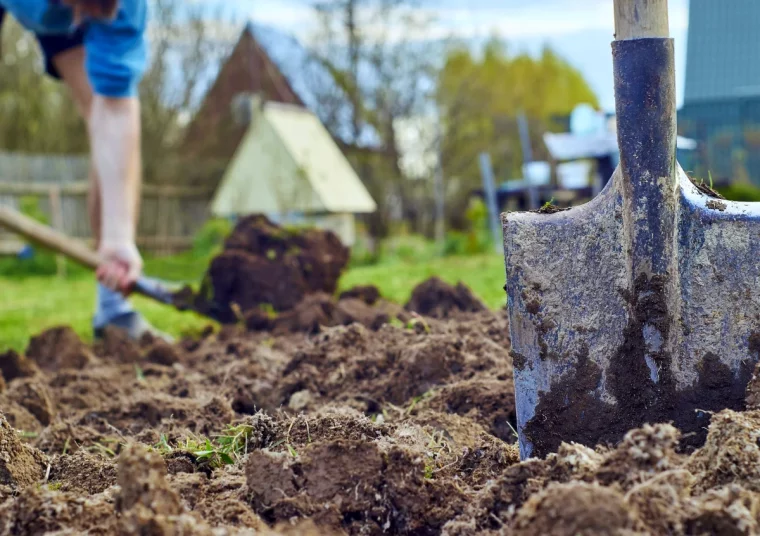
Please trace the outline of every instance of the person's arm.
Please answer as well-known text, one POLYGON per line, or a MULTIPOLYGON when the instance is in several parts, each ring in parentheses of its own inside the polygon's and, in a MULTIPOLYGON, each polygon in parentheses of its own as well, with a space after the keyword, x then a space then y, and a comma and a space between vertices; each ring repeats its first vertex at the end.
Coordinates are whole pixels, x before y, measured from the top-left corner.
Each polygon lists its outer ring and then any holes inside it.
POLYGON ((86 68, 93 90, 94 96, 88 123, 93 163, 100 181, 101 207, 100 254, 104 259, 97 276, 104 285, 123 292, 129 289, 142 272, 142 260, 135 245, 142 166, 140 147, 140 108, 138 96, 138 85, 146 68, 147 56, 146 38, 147 6, 146 0, 122 0, 115 18, 107 22, 91 22, 85 35, 86 68))
POLYGON ((140 102, 136 97, 114 98, 95 94, 93 101, 89 123, 92 157, 100 179, 101 205, 101 238, 99 250, 105 264, 98 271, 98 276, 106 286, 126 292, 142 272, 142 261, 135 245, 138 201, 140 195, 141 173, 140 138, 140 102))

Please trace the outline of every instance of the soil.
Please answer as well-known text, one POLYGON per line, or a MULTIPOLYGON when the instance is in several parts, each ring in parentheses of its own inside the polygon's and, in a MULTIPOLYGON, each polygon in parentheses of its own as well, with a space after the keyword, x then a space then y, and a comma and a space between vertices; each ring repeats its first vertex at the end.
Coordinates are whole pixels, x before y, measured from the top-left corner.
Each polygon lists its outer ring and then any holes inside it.
MULTIPOLYGON (((547 434, 555 452, 520 463, 515 440, 514 387, 506 311, 468 310, 440 291, 441 302, 425 309, 440 318, 413 313, 361 289, 338 298, 314 292, 288 313, 266 315, 266 324, 226 326, 171 345, 148 339, 136 344, 110 331, 99 345, 90 348, 62 327, 40 334, 23 355, 6 353, 0 361, 6 387, 0 398, 0 534, 124 534, 517 535, 758 534, 760 527, 760 385, 757 372, 746 395, 748 409, 714 412, 704 442, 688 453, 679 448, 684 434, 668 422, 654 423, 626 431, 620 441, 591 448, 547 434), (201 445, 230 435, 228 426, 246 427, 248 440, 229 463, 212 464, 192 442, 201 445), (387 315, 389 320, 378 324, 358 312, 387 315)), ((428 283, 422 289, 441 289, 440 282, 428 283)))
POLYGON ((448 318, 462 312, 478 312, 486 310, 486 306, 474 295, 470 289, 460 282, 454 288, 435 276, 415 288, 409 301, 406 305, 406 310, 415 312, 425 316, 437 318, 448 318))
MULTIPOLYGON (((348 263, 350 252, 333 232, 313 229, 303 230, 292 230, 275 225, 264 216, 252 216, 240 220, 225 242, 223 252, 212 260, 199 292, 194 299, 194 307, 198 310, 209 314, 225 323, 234 323, 252 310, 262 308, 276 312, 289 311, 310 294, 320 292, 330 295, 335 292, 339 278, 348 263)), ((182 301, 188 301, 187 295, 183 294, 182 301)))

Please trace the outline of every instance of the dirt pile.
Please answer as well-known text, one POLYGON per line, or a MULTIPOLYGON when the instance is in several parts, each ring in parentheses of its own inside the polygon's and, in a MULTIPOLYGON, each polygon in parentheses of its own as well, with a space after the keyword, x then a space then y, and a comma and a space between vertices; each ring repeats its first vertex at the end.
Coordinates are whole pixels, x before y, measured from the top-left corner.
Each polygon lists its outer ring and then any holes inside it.
POLYGON ((267 331, 277 335, 300 332, 315 334, 328 327, 343 326, 358 323, 372 330, 376 330, 393 319, 405 319, 410 318, 401 309, 387 302, 379 301, 379 297, 371 304, 362 299, 346 294, 337 301, 325 293, 315 293, 307 296, 292 309, 278 314, 258 309, 251 310, 245 317, 245 324, 250 331, 257 332, 267 331))
MULTIPOLYGON (((705 445, 687 455, 680 450, 681 434, 668 423, 655 423, 630 431, 614 449, 563 443, 555 454, 521 463, 514 442, 514 392, 505 313, 450 311, 445 319, 418 316, 370 327, 356 318, 328 327, 341 303, 359 303, 374 311, 384 300, 366 289, 348 293, 338 301, 315 293, 306 299, 328 312, 316 322, 299 320, 295 330, 274 324, 275 331, 252 331, 240 324, 172 345, 146 339, 137 345, 111 333, 93 349, 59 328, 40 335, 25 354, 6 354, 0 362, 7 384, 0 398, 0 486, 0 535, 55 533, 126 534, 224 534, 449 535, 758 534, 760 526, 760 410, 724 411, 713 415, 705 445), (64 355, 88 357, 62 360, 43 341, 59 341, 64 355)), ((749 387, 748 400, 758 400, 758 382, 749 387)))
POLYGON ((332 232, 313 229, 303 230, 292 230, 275 225, 263 216, 251 216, 238 222, 230 236, 226 239, 223 252, 212 260, 196 300, 196 306, 203 311, 214 311, 223 322, 235 322, 244 314, 254 309, 263 308, 277 312, 291 310, 309 294, 320 292, 331 294, 335 292, 338 280, 349 259, 349 251, 332 232))
POLYGON ((462 312, 476 313, 486 310, 486 306, 474 295, 470 289, 461 282, 454 286, 448 284, 436 277, 432 277, 415 288, 409 301, 406 305, 406 310, 415 312, 425 316, 441 319, 445 319, 462 312))

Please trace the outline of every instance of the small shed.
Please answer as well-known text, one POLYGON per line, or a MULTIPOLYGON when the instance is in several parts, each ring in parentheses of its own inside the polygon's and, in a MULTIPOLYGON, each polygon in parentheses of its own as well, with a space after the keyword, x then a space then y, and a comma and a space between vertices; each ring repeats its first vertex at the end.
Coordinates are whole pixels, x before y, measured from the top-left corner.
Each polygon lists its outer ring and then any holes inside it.
POLYGON ((302 223, 333 230, 347 247, 355 243, 355 215, 376 212, 377 205, 332 137, 318 118, 309 110, 301 106, 264 100, 258 95, 241 95, 236 105, 236 116, 249 125, 226 170, 212 201, 211 210, 216 217, 235 218, 252 214, 264 214, 274 221, 293 224, 302 223))

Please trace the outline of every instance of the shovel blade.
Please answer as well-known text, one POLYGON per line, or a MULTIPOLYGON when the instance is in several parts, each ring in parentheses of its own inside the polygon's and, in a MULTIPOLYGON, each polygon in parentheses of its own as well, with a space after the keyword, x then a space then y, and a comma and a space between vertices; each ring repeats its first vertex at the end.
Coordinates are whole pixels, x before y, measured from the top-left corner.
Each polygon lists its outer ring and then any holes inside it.
POLYGON ((699 191, 678 166, 676 240, 672 276, 660 286, 632 277, 632 252, 624 247, 626 230, 622 172, 619 168, 605 190, 589 204, 551 215, 532 213, 514 214, 504 217, 505 257, 520 450, 522 458, 545 455, 556 450, 562 442, 575 442, 591 446, 601 443, 616 444, 628 430, 647 423, 672 422, 684 432, 686 444, 699 445, 704 439, 711 412, 744 407, 745 390, 760 355, 760 209, 755 203, 737 203, 710 198, 699 191))

